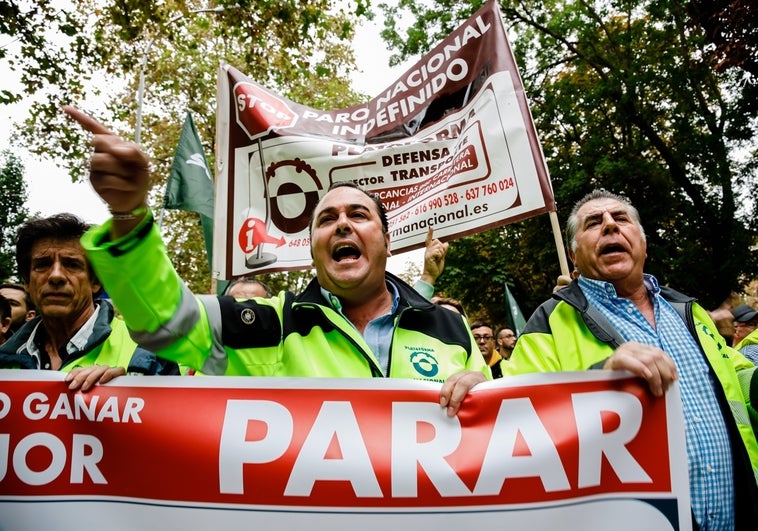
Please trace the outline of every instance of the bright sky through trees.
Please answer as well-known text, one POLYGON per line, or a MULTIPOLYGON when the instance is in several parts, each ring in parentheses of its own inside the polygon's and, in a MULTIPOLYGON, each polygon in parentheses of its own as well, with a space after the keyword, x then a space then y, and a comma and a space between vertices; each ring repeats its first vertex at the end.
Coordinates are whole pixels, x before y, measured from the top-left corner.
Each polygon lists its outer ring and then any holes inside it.
MULTIPOLYGON (((92 223, 101 223, 109 217, 108 210, 87 182, 72 183, 64 168, 58 167, 54 161, 43 160, 15 147, 11 147, 22 158, 25 166, 25 178, 28 187, 29 197, 27 204, 30 213, 49 215, 64 211, 73 213, 92 223)), ((358 70, 353 77, 353 85, 356 90, 371 96, 378 94, 393 79, 402 73, 411 61, 395 67, 389 67, 389 52, 379 36, 382 20, 378 15, 374 21, 365 23, 356 34, 355 48, 358 70)), ((0 150, 10 148, 11 125, 25 119, 30 100, 26 99, 20 103, 0 107, 0 123, 5 124, 0 130, 0 150)), ((415 252, 391 259, 391 268, 397 272, 404 270, 406 261, 421 262, 424 254, 415 252)), ((0 79, 3 79, 2 88, 18 87, 13 73, 9 72, 6 65, 0 64, 0 79)), ((12 42, 0 42, 0 46, 14 46, 12 42)))

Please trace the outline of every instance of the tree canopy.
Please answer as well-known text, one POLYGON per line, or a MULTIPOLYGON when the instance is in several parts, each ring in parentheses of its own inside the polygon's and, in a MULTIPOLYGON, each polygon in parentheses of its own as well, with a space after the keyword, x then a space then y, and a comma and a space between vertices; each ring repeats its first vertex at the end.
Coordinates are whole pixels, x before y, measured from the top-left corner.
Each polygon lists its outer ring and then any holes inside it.
MULTIPOLYGON (((500 3, 549 167, 562 227, 573 203, 593 188, 602 187, 628 196, 640 211, 648 238, 647 271, 656 275, 660 281, 699 298, 712 309, 758 274, 758 263, 751 247, 756 244, 755 162, 755 84, 745 82, 745 71, 718 71, 716 58, 702 28, 687 14, 687 3, 676 0, 573 1, 551 0, 504 0, 500 3)), ((515 295, 529 310, 548 297, 559 271, 555 252, 545 252, 553 246, 548 219, 537 218, 453 243, 447 265, 450 271, 441 277, 439 288, 476 306, 482 297, 468 298, 466 284, 475 279, 492 278, 493 290, 502 290, 503 277, 510 281, 515 295)), ((395 62, 427 49, 484 3, 480 1, 441 0, 433 4, 405 0, 382 6, 388 18, 382 35, 396 51, 395 62), (407 30, 400 26, 405 20, 415 20, 407 30)))
POLYGON ((722 71, 732 68, 742 69, 750 74, 755 82, 758 78, 758 4, 751 0, 692 0, 687 5, 688 11, 691 16, 693 23, 702 27, 708 42, 714 46, 712 50, 717 70, 722 71))
POLYGON ((8 280, 16 275, 15 245, 17 228, 28 219, 28 211, 24 205, 27 199, 26 185, 23 179, 24 168, 20 159, 8 150, 0 152, 0 282, 8 280))
MULTIPOLYGON (((758 258, 752 249, 758 234, 758 208, 754 196, 756 177, 756 101, 754 7, 746 0, 709 3, 674 0, 500 0, 501 9, 520 68, 551 175, 561 226, 574 202, 593 188, 602 187, 627 195, 640 210, 648 237, 648 270, 669 285, 700 298, 708 308, 717 306, 727 295, 758 276, 758 258)), ((216 70, 220 61, 232 64, 255 80, 300 103, 320 108, 339 108, 365 99, 350 89, 349 74, 354 65, 351 42, 358 20, 371 16, 368 0, 347 3, 336 0, 223 0, 211 3, 170 0, 83 0, 69 4, 48 1, 0 0, 0 32, 17 40, 18 53, 0 47, 0 55, 21 77, 24 93, 37 95, 20 140, 37 153, 65 158, 74 179, 80 179, 88 153, 87 135, 65 120, 59 110, 64 102, 81 106, 127 137, 133 135, 140 72, 145 82, 141 142, 153 159, 155 185, 150 203, 159 206, 186 109, 192 112, 209 160, 213 164, 216 70)), ((548 296, 559 272, 549 220, 545 215, 453 242, 438 289, 464 301, 470 314, 503 323, 505 281, 527 313, 548 296)), ((379 5, 386 15, 382 36, 395 52, 393 63, 426 51, 483 4, 484 0, 400 0, 379 5)), ((195 291, 207 291, 209 277, 196 214, 170 210, 166 215, 166 241, 177 269, 195 291)), ((20 94, 2 91, 0 103, 13 102, 20 94)), ((272 277, 268 281, 284 288, 283 278, 272 277)))
MULTIPOLYGON (((75 180, 84 178, 84 168, 89 155, 88 136, 59 112, 62 104, 74 104, 89 112, 127 138, 134 134, 140 74, 144 74, 141 143, 153 160, 153 185, 150 204, 160 205, 186 110, 191 111, 211 166, 214 152, 216 79, 219 63, 229 63, 260 83, 300 103, 319 108, 348 106, 361 97, 350 89, 349 75, 354 66, 352 41, 357 21, 367 14, 364 1, 346 3, 336 0, 225 0, 210 3, 179 0, 82 0, 54 8, 50 2, 0 1, 3 24, 0 31, 19 40, 20 52, 9 56, 10 66, 22 74, 25 93, 45 92, 46 97, 36 98, 19 140, 35 153, 61 158, 75 180)), ((164 233, 171 258, 180 274, 196 292, 207 292, 211 286, 199 222, 194 212, 166 211, 164 233)), ((14 101, 19 94, 2 93, 0 103, 14 101)))

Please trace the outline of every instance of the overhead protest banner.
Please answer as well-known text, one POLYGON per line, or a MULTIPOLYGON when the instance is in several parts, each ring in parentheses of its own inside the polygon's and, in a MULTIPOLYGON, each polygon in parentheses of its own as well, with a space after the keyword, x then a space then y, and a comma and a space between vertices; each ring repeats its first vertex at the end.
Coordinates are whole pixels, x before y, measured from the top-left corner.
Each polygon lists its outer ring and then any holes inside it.
POLYGON ((428 227, 433 225, 437 238, 452 239, 555 210, 550 181, 519 74, 507 38, 497 3, 491 0, 386 89, 367 103, 340 110, 322 111, 298 104, 261 86, 227 64, 219 70, 217 122, 217 168, 213 275, 221 279, 270 271, 301 269, 310 266, 308 221, 313 208, 332 183, 349 180, 378 195, 387 209, 393 253, 423 246, 428 227))
POLYGON ((678 386, 661 398, 652 397, 644 383, 625 374, 597 371, 527 375, 478 384, 467 397, 457 417, 449 418, 438 401, 441 384, 397 379, 322 379, 227 377, 121 377, 86 394, 69 392, 60 372, 0 371, 0 529, 90 529, 107 525, 107 529, 241 529, 296 530, 372 529, 457 530, 472 523, 492 529, 691 530, 684 430, 678 386))

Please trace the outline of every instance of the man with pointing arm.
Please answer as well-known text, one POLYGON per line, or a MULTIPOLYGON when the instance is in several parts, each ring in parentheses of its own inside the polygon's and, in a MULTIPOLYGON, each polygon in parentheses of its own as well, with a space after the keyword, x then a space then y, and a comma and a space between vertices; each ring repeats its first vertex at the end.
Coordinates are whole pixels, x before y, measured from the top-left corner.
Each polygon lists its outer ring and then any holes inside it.
POLYGON ((337 183, 322 197, 311 216, 311 253, 317 276, 300 295, 283 292, 271 298, 238 301, 231 297, 194 296, 187 290, 170 263, 145 201, 149 185, 148 159, 136 144, 124 141, 95 120, 72 107, 63 110, 94 135, 89 177, 96 192, 106 201, 114 217, 86 234, 82 241, 97 272, 139 343, 159 355, 208 374, 228 375, 327 377, 398 377, 444 382, 440 394, 440 405, 453 417, 472 386, 487 379, 489 372, 463 319, 430 303, 401 280, 385 271, 390 241, 385 210, 379 200, 351 183, 337 183))

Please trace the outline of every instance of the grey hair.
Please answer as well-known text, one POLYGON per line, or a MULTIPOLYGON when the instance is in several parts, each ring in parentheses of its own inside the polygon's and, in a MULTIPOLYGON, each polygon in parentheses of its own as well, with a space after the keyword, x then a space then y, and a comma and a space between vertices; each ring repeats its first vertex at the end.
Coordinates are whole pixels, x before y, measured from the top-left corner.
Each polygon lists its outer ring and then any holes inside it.
POLYGON ((579 223, 578 212, 582 206, 591 201, 603 199, 611 199, 619 202, 627 207, 632 218, 639 228, 644 242, 646 236, 640 218, 639 212, 631 203, 627 198, 604 189, 595 189, 576 202, 568 218, 566 228, 566 235, 567 241, 572 251, 575 251, 577 246, 576 237, 579 227, 579 223))

